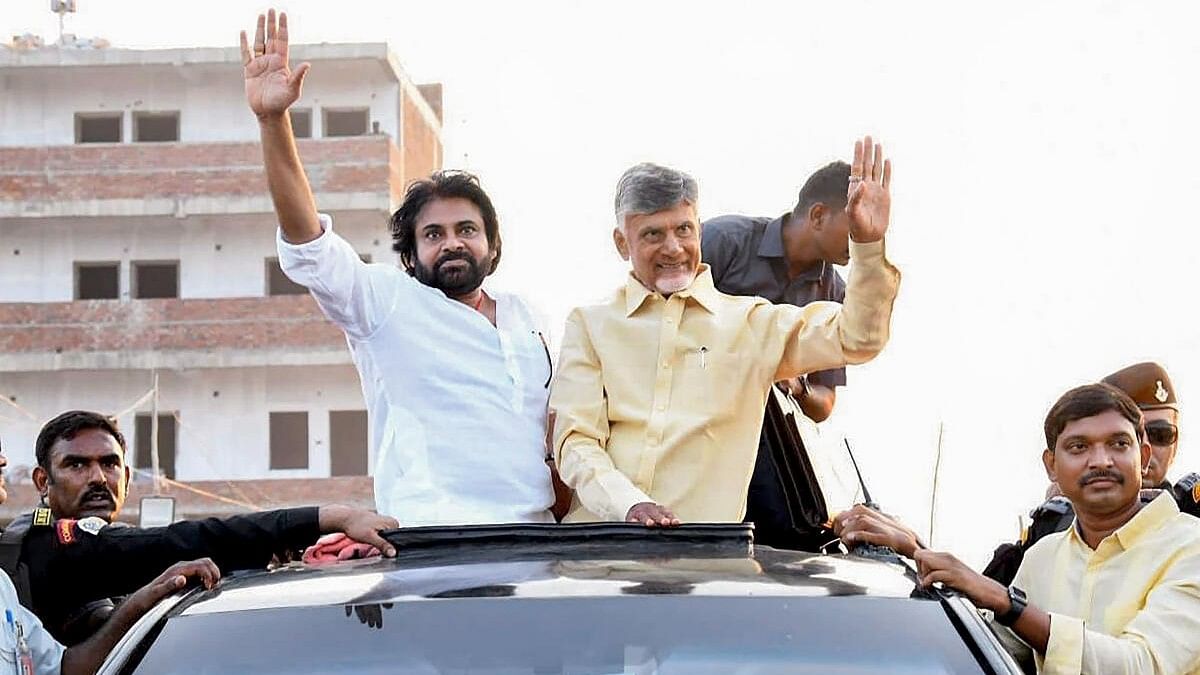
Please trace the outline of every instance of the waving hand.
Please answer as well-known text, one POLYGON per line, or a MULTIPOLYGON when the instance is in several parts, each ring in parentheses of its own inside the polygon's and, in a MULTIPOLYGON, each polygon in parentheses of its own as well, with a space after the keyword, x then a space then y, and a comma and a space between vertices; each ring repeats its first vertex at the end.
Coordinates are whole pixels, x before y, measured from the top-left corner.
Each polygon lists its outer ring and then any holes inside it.
POLYGON ((850 236, 855 242, 868 243, 882 239, 889 225, 890 203, 891 161, 884 159, 882 146, 875 144, 869 135, 855 143, 854 155, 849 182, 847 212, 850 219, 850 236))
POLYGON ((244 70, 246 97, 251 110, 260 118, 282 115, 300 97, 303 80, 310 67, 309 63, 301 63, 293 71, 289 67, 289 43, 287 17, 285 13, 279 13, 277 25, 275 9, 270 9, 266 16, 259 14, 252 52, 245 31, 240 34, 241 53, 244 70))

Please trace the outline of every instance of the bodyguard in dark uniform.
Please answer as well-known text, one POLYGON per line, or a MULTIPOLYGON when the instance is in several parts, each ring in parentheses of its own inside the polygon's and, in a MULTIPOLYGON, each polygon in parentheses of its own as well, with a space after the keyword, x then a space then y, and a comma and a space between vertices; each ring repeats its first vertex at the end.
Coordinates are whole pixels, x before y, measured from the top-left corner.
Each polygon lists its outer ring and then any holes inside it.
POLYGON ((164 528, 141 529, 114 522, 125 500, 131 471, 125 464, 125 439, 112 419, 89 411, 69 411, 46 423, 36 441, 37 466, 32 476, 45 506, 15 521, 0 537, 0 564, 12 577, 22 604, 35 612, 55 637, 68 646, 84 640, 106 621, 122 595, 136 590, 175 562, 209 556, 223 570, 264 568, 276 553, 302 549, 314 542, 322 532, 343 531, 386 552, 388 545, 379 538, 376 530, 396 526, 396 520, 340 506, 264 512, 222 519, 183 522, 164 528))
POLYGON ((1173 464, 1178 450, 1179 418, 1180 413, 1174 388, 1164 368, 1157 363, 1145 362, 1124 368, 1104 378, 1103 382, 1114 386, 1124 391, 1135 401, 1142 412, 1147 435, 1152 447, 1152 453, 1142 487, 1172 491, 1175 495, 1181 511, 1200 517, 1200 509, 1197 504, 1196 475, 1192 474, 1173 485, 1166 475, 1173 464))
POLYGON ((277 551, 302 549, 316 541, 322 532, 318 507, 245 514, 228 518, 179 522, 163 528, 114 527, 97 518, 54 520, 45 525, 32 525, 25 537, 20 559, 27 571, 31 608, 55 638, 67 645, 83 640, 104 622, 68 623, 82 606, 135 592, 175 562, 209 556, 225 575, 233 570, 265 568, 277 551), (64 627, 74 628, 63 635, 64 627))
MULTIPOLYGON (((790 304, 801 307, 816 301, 844 302, 846 284, 833 265, 849 261, 849 223, 845 208, 851 167, 844 162, 833 162, 814 173, 805 183, 793 210, 776 218, 723 215, 702 224, 702 260, 709 265, 715 285, 722 292, 733 295, 759 296, 775 304, 790 304)), ((819 495, 799 494, 817 485, 802 447, 783 447, 798 443, 795 432, 788 433, 787 412, 781 410, 774 397, 769 397, 758 454, 749 489, 745 521, 756 523, 756 541, 779 548, 810 548, 809 532, 815 526, 808 514, 824 507, 819 495), (790 435, 794 442, 780 443, 790 435)), ((846 384, 845 368, 812 373, 777 386, 794 397, 805 415, 819 423, 833 412, 837 387, 846 384)))
MULTIPOLYGON (((1104 378, 1102 382, 1116 387, 1132 398, 1142 412, 1145 431, 1152 448, 1152 456, 1143 478, 1143 501, 1149 501, 1161 491, 1171 491, 1181 512, 1200 517, 1200 474, 1191 473, 1173 484, 1165 477, 1177 453, 1179 410, 1174 388, 1164 368, 1157 363, 1143 362, 1124 368, 1104 378)), ((1074 519, 1074 512, 1069 501, 1058 495, 1031 512, 1031 525, 1020 541, 999 546, 983 574, 1006 585, 1010 583, 1023 557, 1025 551, 1044 536, 1069 528, 1074 519)))

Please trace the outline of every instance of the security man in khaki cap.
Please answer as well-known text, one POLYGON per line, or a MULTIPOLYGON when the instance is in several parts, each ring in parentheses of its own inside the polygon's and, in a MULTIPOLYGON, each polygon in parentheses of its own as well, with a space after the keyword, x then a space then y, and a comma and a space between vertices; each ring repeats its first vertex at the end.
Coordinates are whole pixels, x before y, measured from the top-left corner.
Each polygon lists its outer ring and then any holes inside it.
MULTIPOLYGON (((1152 448, 1152 456, 1143 476, 1144 499, 1149 498, 1159 490, 1171 491, 1181 511, 1200 518, 1200 474, 1190 473, 1173 485, 1165 477, 1177 453, 1179 409, 1174 388, 1164 368, 1155 362, 1143 362, 1122 369, 1103 378, 1102 382, 1116 387, 1132 398, 1142 412, 1146 433, 1152 448)), ((1073 509, 1065 497, 1055 496, 1031 512, 1032 523, 1019 542, 1001 545, 984 571, 985 575, 1007 585, 1015 574, 1025 551, 1043 536, 1066 529, 1074 519, 1073 509)))
POLYGON ((1174 460, 1177 449, 1179 409, 1176 400, 1174 388, 1167 373, 1161 365, 1151 362, 1144 362, 1124 368, 1106 377, 1102 381, 1120 389, 1130 396, 1142 411, 1146 431, 1152 446, 1152 456, 1143 481, 1144 488, 1172 489, 1166 478, 1166 474, 1174 460))

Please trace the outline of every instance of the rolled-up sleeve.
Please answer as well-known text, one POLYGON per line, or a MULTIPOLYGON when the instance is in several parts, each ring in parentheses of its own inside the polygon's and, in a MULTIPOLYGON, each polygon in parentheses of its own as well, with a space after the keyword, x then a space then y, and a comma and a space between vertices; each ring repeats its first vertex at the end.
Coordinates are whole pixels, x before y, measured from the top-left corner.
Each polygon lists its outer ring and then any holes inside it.
POLYGON ((901 273, 886 259, 883 241, 863 244, 851 241, 850 246, 852 266, 844 303, 815 302, 798 309, 789 305, 765 305, 759 310, 773 313, 773 334, 783 341, 781 358, 775 376, 776 381, 786 379, 810 372, 869 361, 883 349, 889 337, 892 309, 898 290, 901 273))
POLYGON ((392 266, 365 264, 349 243, 333 231, 332 218, 320 213, 319 218, 323 233, 315 239, 302 244, 291 244, 284 239, 281 227, 277 233, 277 247, 280 267, 286 276, 309 290, 326 316, 353 338, 366 338, 387 318, 399 300, 398 295, 407 285, 405 275, 392 266))
POLYGON ((631 482, 628 477, 616 468, 605 448, 609 435, 607 401, 600 362, 589 337, 581 311, 575 309, 567 319, 560 356, 559 368, 551 392, 550 407, 557 412, 554 434, 555 457, 562 480, 576 492, 577 499, 587 510, 606 520, 623 521, 633 504, 654 501, 631 482))
POLYGON ((1042 670, 1048 675, 1134 674, 1179 675, 1195 672, 1200 663, 1200 577, 1200 556, 1194 555, 1171 566, 1166 576, 1151 591, 1143 607, 1118 635, 1109 635, 1088 629, 1084 622, 1077 618, 1052 613, 1050 635, 1042 670))

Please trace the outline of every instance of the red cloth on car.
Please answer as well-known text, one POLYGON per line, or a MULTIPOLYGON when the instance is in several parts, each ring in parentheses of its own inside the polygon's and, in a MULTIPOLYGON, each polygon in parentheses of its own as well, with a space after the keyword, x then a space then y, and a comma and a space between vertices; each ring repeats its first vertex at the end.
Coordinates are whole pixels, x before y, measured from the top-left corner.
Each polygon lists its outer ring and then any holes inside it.
POLYGON ((343 533, 333 533, 322 536, 316 543, 305 550, 302 557, 302 561, 309 564, 323 564, 353 559, 380 556, 380 550, 370 545, 356 542, 348 537, 343 533))

